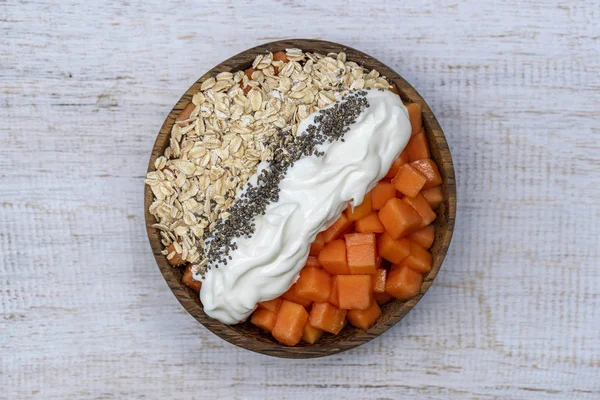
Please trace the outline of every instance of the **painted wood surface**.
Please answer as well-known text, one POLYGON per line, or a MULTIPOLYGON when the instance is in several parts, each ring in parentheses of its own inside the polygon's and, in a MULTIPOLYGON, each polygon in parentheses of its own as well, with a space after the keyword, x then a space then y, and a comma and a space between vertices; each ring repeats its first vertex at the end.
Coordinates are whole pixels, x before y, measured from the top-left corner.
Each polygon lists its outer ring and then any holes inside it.
POLYGON ((597 1, 426 1, 422 2, 290 1, 33 1, 3 0, 0 9, 0 398, 81 399, 109 398, 346 399, 372 398, 483 399, 596 399, 600 397, 600 128, 600 33, 597 1), (454 160, 457 179, 458 212, 452 245, 440 274, 423 300, 399 325, 362 347, 331 357, 309 360, 279 360, 239 349, 212 335, 182 309, 157 270, 145 233, 143 214, 143 178, 150 150, 162 121, 183 92, 209 68, 244 49, 267 41, 293 37, 319 38, 345 43, 378 58, 408 80, 428 102, 446 133, 454 160))

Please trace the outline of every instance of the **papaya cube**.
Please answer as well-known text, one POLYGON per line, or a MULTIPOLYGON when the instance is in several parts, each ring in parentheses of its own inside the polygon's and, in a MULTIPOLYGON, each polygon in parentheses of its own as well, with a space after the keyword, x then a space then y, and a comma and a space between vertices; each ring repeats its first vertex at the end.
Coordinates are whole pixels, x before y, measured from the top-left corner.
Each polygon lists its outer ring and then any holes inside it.
POLYGON ((320 268, 321 266, 319 262, 318 261, 317 257, 313 256, 309 256, 305 264, 304 268, 320 268))
POLYGON ((433 160, 429 158, 413 161, 410 165, 416 169, 425 176, 426 182, 422 189, 427 189, 438 186, 442 184, 442 178, 440 174, 439 170, 436 164, 433 160))
POLYGON ((385 284, 387 272, 385 269, 378 269, 374 275, 373 278, 373 292, 376 293, 384 293, 385 291, 385 284))
POLYGON ((190 263, 186 268, 182 277, 182 282, 193 290, 197 292, 199 292, 201 288, 202 284, 202 282, 193 280, 193 275, 191 270, 192 266, 190 263))
POLYGON ((367 309, 373 301, 371 275, 339 275, 337 278, 338 301, 341 309, 367 309))
POLYGON ((310 344, 314 344, 322 335, 323 334, 323 330, 314 327, 309 324, 311 323, 306 323, 304 333, 302 339, 305 342, 310 344))
POLYGON ((408 257, 403 261, 403 264, 423 274, 426 274, 430 272, 432 267, 432 255, 425 249, 416 243, 411 241, 410 246, 410 253, 408 257))
POLYGON ((310 256, 317 256, 324 246, 325 245, 324 232, 319 232, 310 247, 310 253, 309 251, 310 256))
POLYGON ((439 206, 443 201, 443 197, 442 190, 440 186, 432 188, 426 189, 421 192, 422 194, 430 205, 434 210, 438 208, 439 206))
POLYGON ((272 300, 260 302, 259 301, 258 306, 259 308, 263 308, 275 313, 277 313, 281 304, 281 298, 277 298, 272 300))
POLYGON ((331 276, 328 272, 321 268, 305 268, 301 270, 299 278, 295 283, 296 289, 296 293, 303 298, 316 302, 325 302, 330 298, 331 282, 331 276))
POLYGON ((331 280, 332 286, 331 285, 330 297, 328 300, 329 303, 339 308, 339 300, 337 286, 337 279, 338 275, 334 275, 331 280))
POLYGON ((408 155, 406 151, 402 151, 400 155, 398 157, 392 164, 388 172, 385 177, 385 178, 390 179, 394 177, 400 167, 408 162, 408 155))
POLYGON ((377 257, 376 238, 374 233, 353 233, 345 235, 346 249, 349 270, 351 274, 374 274, 377 268, 377 257))
POLYGON ((429 249, 432 245, 434 241, 435 235, 435 226, 430 224, 406 237, 409 239, 409 240, 416 243, 425 249, 429 249))
POLYGON ((369 308, 365 310, 349 310, 347 314, 348 321, 354 326, 362 329, 366 330, 373 326, 382 314, 382 312, 377 302, 373 302, 369 308))
POLYGON ((386 304, 387 303, 393 299, 394 299, 394 297, 386 292, 382 293, 374 293, 374 298, 376 302, 380 305, 386 304))
POLYGON ((321 303, 314 303, 309 318, 309 324, 314 327, 333 334, 338 334, 344 326, 347 310, 342 310, 326 302, 321 303))
POLYGON ((402 261, 410 254, 410 242, 406 239, 393 239, 388 232, 384 232, 378 239, 378 250, 380 256, 394 264, 400 263, 402 261))
POLYGON ((287 292, 284 293, 281 297, 286 300, 299 304, 305 307, 309 307, 312 303, 312 301, 303 297, 299 295, 297 291, 297 287, 296 283, 294 283, 287 292))
POLYGON ((300 341, 303 336, 305 327, 309 317, 309 314, 303 306, 286 300, 283 300, 278 313, 271 333, 276 340, 283 344, 290 346, 294 346, 300 341))
POLYGON ((422 120, 421 105, 418 103, 410 103, 406 105, 406 109, 407 108, 411 125, 411 135, 418 133, 422 128, 422 120))
POLYGON ((250 322, 256 326, 266 331, 271 332, 275 324, 276 319, 277 315, 276 313, 264 308, 257 308, 253 313, 250 322))
POLYGON ((365 195, 361 204, 353 207, 349 205, 346 211, 347 217, 349 221, 353 222, 358 220, 369 214, 372 210, 372 200, 370 192, 365 195))
POLYGON ((360 233, 382 233, 386 230, 383 225, 379 220, 379 218, 376 212, 371 212, 371 213, 357 221, 356 220, 355 226, 355 230, 360 233))
POLYGON ((423 276, 418 272, 403 264, 395 265, 390 269, 386 282, 386 292, 398 299, 404 301, 408 300, 417 295, 423 282, 423 276))
POLYGON ((399 170, 396 176, 393 178, 392 183, 399 192, 407 196, 414 197, 419 193, 427 181, 425 176, 409 164, 404 164, 399 170))
POLYGON ((380 210, 378 215, 380 220, 391 237, 395 239, 405 236, 421 227, 421 218, 417 211, 400 199, 394 198, 388 201, 384 207, 380 210))
MULTIPOLYGON (((371 194, 372 210, 380 210, 385 204, 389 199, 396 197, 396 190, 394 186, 391 182, 381 181, 371 190, 371 194)), ((395 177, 397 172, 400 167, 398 167, 395 171, 394 175, 391 178, 395 177)))
POLYGON ((272 60, 275 61, 279 61, 288 62, 289 60, 285 51, 280 51, 273 53, 272 60))
POLYGON ((421 227, 425 227, 435 220, 436 214, 431 207, 425 198, 420 192, 416 196, 412 197, 405 197, 401 200, 405 202, 418 212, 418 213, 421 218, 421 227))
POLYGON ((352 221, 350 221, 345 213, 342 213, 339 219, 334 222, 329 228, 322 232, 325 243, 328 243, 341 237, 352 225, 352 221))
POLYGON ((414 134, 410 139, 405 149, 407 153, 409 162, 411 162, 427 158, 431 158, 429 148, 425 134, 422 128, 418 133, 414 134))
POLYGON ((319 254, 318 261, 325 270, 332 274, 349 274, 349 272, 346 251, 346 245, 344 240, 338 239, 326 244, 319 254))

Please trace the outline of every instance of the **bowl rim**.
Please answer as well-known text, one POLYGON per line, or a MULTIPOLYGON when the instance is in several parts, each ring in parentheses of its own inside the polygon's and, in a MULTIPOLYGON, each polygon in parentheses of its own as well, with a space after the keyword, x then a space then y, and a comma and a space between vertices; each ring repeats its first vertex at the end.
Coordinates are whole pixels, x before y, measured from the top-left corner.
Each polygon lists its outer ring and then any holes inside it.
POLYGON ((199 91, 202 82, 224 71, 234 72, 249 66, 257 55, 263 54, 267 51, 275 52, 294 47, 310 52, 318 52, 323 53, 346 51, 347 59, 377 70, 397 87, 403 101, 421 103, 423 123, 433 158, 437 163, 443 178, 442 190, 444 195, 443 208, 443 215, 438 214, 438 221, 444 219, 445 229, 439 233, 437 228, 434 246, 435 252, 432 270, 425 278, 418 295, 406 302, 393 301, 395 307, 384 322, 378 323, 367 331, 356 329, 354 336, 324 344, 304 345, 291 347, 282 345, 275 341, 251 335, 238 325, 232 326, 224 324, 207 316, 198 301, 193 298, 194 293, 181 282, 181 270, 168 264, 166 257, 161 254, 162 245, 158 231, 151 226, 157 222, 149 212, 149 208, 153 200, 153 194, 149 186, 144 183, 144 212, 147 235, 158 267, 172 292, 181 304, 192 316, 213 333, 236 346, 266 355, 287 358, 311 358, 332 355, 361 345, 384 333, 403 318, 420 300, 428 290, 436 276, 447 253, 454 229, 456 210, 456 191, 454 169, 451 155, 446 139, 438 122, 427 103, 411 85, 393 70, 378 60, 360 51, 338 43, 328 41, 311 39, 289 39, 265 43, 246 50, 220 63, 205 73, 181 96, 164 121, 154 143, 149 162, 147 172, 155 171, 154 162, 163 152, 167 145, 175 119, 191 101, 193 94, 199 91))

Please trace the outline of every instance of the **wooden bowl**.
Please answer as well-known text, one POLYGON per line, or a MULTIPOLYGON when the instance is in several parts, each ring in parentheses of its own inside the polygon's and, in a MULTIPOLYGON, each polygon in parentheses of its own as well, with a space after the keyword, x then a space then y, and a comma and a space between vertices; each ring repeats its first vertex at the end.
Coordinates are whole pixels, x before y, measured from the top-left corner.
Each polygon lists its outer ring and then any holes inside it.
POLYGON ((383 316, 367 332, 348 325, 336 336, 324 334, 316 344, 312 345, 301 342, 296 347, 290 347, 279 344, 268 334, 260 330, 248 322, 232 326, 226 325, 207 316, 204 312, 197 294, 181 283, 182 270, 169 265, 165 256, 160 253, 163 248, 158 231, 151 226, 157 222, 148 210, 153 200, 153 195, 149 187, 145 186, 144 206, 146 227, 152 250, 159 268, 169 286, 178 300, 189 313, 212 332, 228 342, 246 349, 272 356, 288 358, 309 358, 327 356, 356 347, 382 334, 403 318, 417 303, 428 290, 437 274, 447 252, 453 231, 456 208, 456 195, 454 169, 450 152, 444 135, 435 117, 427 104, 414 88, 394 71, 377 60, 357 50, 332 42, 317 40, 294 39, 272 42, 249 49, 221 63, 206 73, 187 90, 168 115, 161 128, 153 148, 147 171, 153 171, 155 159, 162 154, 169 144, 170 133, 176 117, 191 101, 193 94, 199 91, 202 82, 224 71, 234 72, 248 68, 256 56, 267 51, 275 52, 294 47, 310 52, 326 53, 345 51, 349 60, 354 61, 369 69, 376 69, 396 85, 404 102, 419 102, 422 107, 424 125, 433 158, 439 167, 443 180, 444 201, 437 212, 435 240, 431 250, 433 257, 433 268, 425 278, 419 294, 409 301, 403 302, 396 300, 382 306, 383 316))

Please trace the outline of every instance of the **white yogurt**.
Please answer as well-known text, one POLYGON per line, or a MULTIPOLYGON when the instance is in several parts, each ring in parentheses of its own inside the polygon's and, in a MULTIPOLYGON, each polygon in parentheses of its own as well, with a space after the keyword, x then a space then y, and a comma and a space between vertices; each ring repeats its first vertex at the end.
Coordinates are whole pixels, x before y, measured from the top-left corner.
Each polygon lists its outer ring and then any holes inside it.
MULTIPOLYGON (((286 292, 295 281, 308 256, 310 246, 316 235, 334 222, 349 203, 356 205, 361 203, 365 194, 384 176, 409 140, 411 129, 407 110, 398 96, 389 91, 369 90, 366 98, 370 105, 360 115, 344 136, 345 142, 338 141, 318 147, 326 153, 323 157, 312 156, 299 159, 287 172, 280 184, 279 202, 268 204, 265 214, 254 219, 257 231, 249 238, 236 238, 237 249, 228 253, 233 257, 227 264, 208 270, 203 281, 200 296, 205 312, 210 316, 226 324, 233 324, 243 321, 253 312, 258 302, 273 299, 286 292)), ((315 113, 301 122, 297 132, 304 132, 309 124, 314 124, 315 113)))

